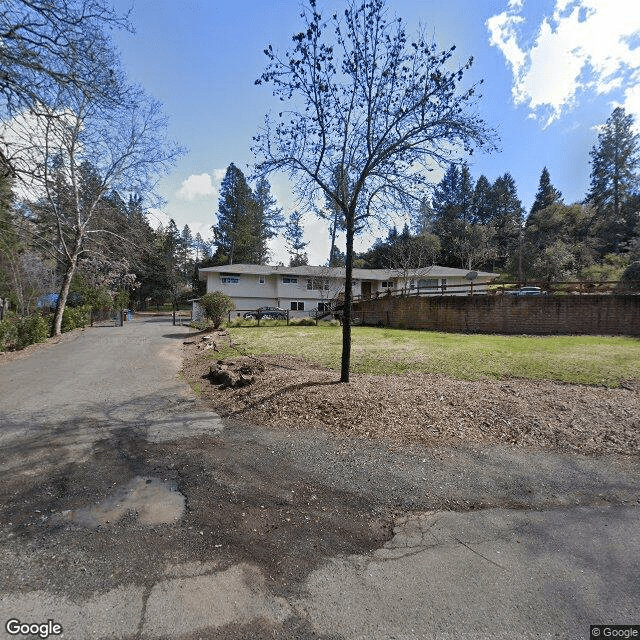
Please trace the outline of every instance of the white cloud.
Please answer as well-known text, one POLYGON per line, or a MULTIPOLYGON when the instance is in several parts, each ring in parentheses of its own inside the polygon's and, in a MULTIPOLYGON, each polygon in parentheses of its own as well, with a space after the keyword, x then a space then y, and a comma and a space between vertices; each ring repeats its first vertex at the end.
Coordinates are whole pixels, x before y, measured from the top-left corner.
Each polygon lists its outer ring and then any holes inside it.
POLYGON ((640 3, 623 0, 557 0, 553 15, 544 17, 535 25, 528 24, 523 12, 525 3, 519 0, 511 0, 506 11, 488 19, 486 25, 490 34, 490 43, 501 50, 512 70, 514 81, 512 91, 515 104, 527 104, 533 116, 548 125, 574 106, 582 91, 592 91, 600 95, 607 95, 615 91, 621 91, 622 105, 640 120, 638 82, 640 78, 640 3))
MULTIPOLYGON (((180 188, 176 194, 179 198, 190 201, 200 197, 205 197, 216 198, 219 192, 212 182, 211 176, 207 173, 199 174, 191 175, 183 181, 180 188)), ((217 172, 214 172, 214 176, 217 176, 217 172)))

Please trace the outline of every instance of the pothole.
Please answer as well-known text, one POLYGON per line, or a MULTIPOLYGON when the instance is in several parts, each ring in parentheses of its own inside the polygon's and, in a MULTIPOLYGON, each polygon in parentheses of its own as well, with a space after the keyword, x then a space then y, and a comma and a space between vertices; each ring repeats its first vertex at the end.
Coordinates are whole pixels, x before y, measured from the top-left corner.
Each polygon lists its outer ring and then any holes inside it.
POLYGON ((61 520, 72 522, 81 526, 92 528, 114 524, 128 514, 135 515, 140 523, 149 525, 168 524, 176 523, 183 517, 185 510, 185 497, 179 492, 175 483, 167 482, 154 478, 137 476, 125 485, 116 489, 114 493, 97 504, 88 506, 81 509, 63 511, 60 515, 61 520))

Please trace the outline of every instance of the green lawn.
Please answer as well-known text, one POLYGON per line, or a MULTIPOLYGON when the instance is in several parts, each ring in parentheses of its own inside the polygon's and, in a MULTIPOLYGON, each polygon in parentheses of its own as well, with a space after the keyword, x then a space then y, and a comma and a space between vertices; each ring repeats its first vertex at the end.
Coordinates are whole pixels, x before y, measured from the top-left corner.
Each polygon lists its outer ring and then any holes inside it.
MULTIPOLYGON (((455 378, 468 379, 512 377, 555 380, 573 383, 619 386, 621 379, 640 379, 640 339, 624 337, 564 336, 539 337, 454 334, 360 327, 353 327, 351 369, 355 372, 378 374, 396 374, 410 371, 446 374, 455 378)), ((241 349, 252 354, 291 354, 339 371, 340 365, 342 333, 340 327, 321 326, 313 327, 262 326, 231 328, 231 335, 241 349)))

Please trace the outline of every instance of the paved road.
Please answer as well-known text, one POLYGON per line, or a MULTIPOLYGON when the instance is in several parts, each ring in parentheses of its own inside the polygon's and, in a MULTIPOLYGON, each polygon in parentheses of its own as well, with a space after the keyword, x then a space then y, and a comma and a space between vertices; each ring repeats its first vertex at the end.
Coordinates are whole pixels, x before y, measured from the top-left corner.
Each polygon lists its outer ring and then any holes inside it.
POLYGON ((334 640, 378 639, 589 638, 590 623, 640 623, 640 465, 636 458, 590 458, 508 448, 397 449, 382 443, 335 439, 318 432, 290 432, 225 421, 201 406, 178 376, 180 347, 189 329, 174 326, 160 317, 126 323, 123 328, 95 328, 66 335, 61 342, 0 367, 0 638, 16 638, 5 629, 5 621, 61 624, 66 639, 179 639, 300 638, 334 640))

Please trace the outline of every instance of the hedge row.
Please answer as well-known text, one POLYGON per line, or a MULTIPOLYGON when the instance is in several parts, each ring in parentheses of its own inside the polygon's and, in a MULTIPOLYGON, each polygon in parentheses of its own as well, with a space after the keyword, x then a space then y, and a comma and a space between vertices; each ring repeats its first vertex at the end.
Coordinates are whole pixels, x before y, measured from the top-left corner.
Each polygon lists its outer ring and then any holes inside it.
MULTIPOLYGON (((52 333, 53 315, 45 316, 38 312, 32 315, 23 317, 14 315, 10 315, 0 322, 0 351, 19 350, 33 344, 45 341, 52 333)), ((74 308, 67 307, 63 313, 62 326, 62 332, 67 332, 77 328, 87 326, 90 322, 90 313, 91 309, 88 305, 74 308)))

